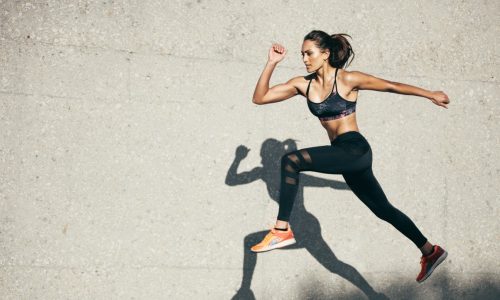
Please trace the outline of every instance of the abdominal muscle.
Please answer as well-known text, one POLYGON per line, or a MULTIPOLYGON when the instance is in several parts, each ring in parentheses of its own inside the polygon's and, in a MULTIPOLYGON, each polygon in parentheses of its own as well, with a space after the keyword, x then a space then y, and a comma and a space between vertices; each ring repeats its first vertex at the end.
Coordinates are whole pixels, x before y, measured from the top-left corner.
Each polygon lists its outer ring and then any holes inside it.
POLYGON ((326 130, 328 134, 330 141, 332 141, 338 136, 346 132, 351 131, 359 131, 356 120, 356 114, 355 112, 347 116, 337 119, 325 121, 320 121, 322 125, 326 130))

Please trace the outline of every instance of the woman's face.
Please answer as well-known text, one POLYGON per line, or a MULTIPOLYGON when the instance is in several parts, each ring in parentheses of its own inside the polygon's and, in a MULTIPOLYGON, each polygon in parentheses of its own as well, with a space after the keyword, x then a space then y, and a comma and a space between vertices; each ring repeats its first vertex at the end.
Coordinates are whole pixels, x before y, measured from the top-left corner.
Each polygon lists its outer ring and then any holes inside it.
POLYGON ((328 59, 329 51, 321 52, 321 49, 315 45, 314 41, 310 40, 305 40, 303 43, 301 52, 303 59, 303 61, 306 66, 306 70, 311 73, 315 71, 321 67, 325 63, 325 59, 328 59))

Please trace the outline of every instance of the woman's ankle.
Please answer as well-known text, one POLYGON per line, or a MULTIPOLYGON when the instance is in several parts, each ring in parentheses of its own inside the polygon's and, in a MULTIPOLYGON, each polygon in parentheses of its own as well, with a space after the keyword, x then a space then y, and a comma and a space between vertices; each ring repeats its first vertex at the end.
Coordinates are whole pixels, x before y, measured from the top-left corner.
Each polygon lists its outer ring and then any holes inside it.
POLYGON ((421 252, 423 256, 428 256, 433 253, 434 249, 434 247, 431 243, 427 241, 425 245, 420 248, 421 252))
POLYGON ((280 220, 277 220, 275 225, 274 228, 278 229, 282 229, 286 230, 288 227, 288 222, 280 220))

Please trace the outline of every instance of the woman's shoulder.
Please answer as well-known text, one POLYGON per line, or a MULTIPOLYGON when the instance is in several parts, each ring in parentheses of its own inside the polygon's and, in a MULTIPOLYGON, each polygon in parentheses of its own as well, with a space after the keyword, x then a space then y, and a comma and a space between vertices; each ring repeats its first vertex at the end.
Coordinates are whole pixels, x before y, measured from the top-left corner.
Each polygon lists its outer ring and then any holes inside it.
POLYGON ((302 83, 310 81, 310 79, 314 78, 314 73, 312 74, 302 75, 298 75, 294 77, 292 77, 289 81, 289 82, 298 83, 302 83))
POLYGON ((353 86, 354 86, 365 78, 367 74, 364 73, 360 71, 354 70, 344 70, 341 72, 339 72, 338 76, 338 80, 340 80, 344 85, 353 86))
POLYGON ((343 79, 350 78, 357 76, 357 74, 361 73, 361 72, 354 70, 350 70, 340 69, 343 71, 339 72, 338 77, 343 79))
POLYGON ((339 72, 338 77, 348 81, 355 80, 359 78, 367 75, 370 75, 363 72, 356 70, 349 70, 342 69, 342 72, 339 72))
POLYGON ((311 79, 314 78, 315 74, 313 72, 312 74, 302 75, 301 75, 291 78, 289 82, 293 84, 297 90, 299 94, 300 94, 305 97, 307 86, 311 79))
POLYGON ((289 79, 287 83, 290 84, 291 84, 297 88, 301 88, 305 85, 307 85, 311 78, 314 78, 313 75, 309 74, 307 75, 301 75, 293 77, 290 79, 289 79))

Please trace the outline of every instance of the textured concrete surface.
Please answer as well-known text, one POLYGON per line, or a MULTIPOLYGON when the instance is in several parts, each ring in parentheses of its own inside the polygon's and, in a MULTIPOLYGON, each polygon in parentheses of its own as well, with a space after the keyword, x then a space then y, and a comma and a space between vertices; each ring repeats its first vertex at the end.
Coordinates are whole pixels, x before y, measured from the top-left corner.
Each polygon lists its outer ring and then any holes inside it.
POLYGON ((500 1, 154 1, 0 1, 0 294, 2 299, 232 299, 339 299, 369 299, 381 294, 391 299, 491 299, 500 297, 499 162, 499 39, 500 1), (419 269, 419 251, 400 233, 371 214, 346 186, 341 176, 307 172, 302 173, 291 225, 314 250, 299 246, 252 256, 247 247, 261 239, 278 212, 279 158, 290 149, 329 144, 328 137, 316 118, 309 113, 303 97, 260 107, 251 102, 253 90, 266 61, 271 42, 283 43, 290 53, 276 69, 271 80, 272 85, 306 73, 299 54, 303 36, 313 29, 351 34, 356 57, 349 69, 434 90, 444 90, 452 100, 447 111, 422 98, 369 91, 360 92, 357 117, 361 131, 374 150, 374 172, 391 202, 412 218, 427 237, 450 251, 447 261, 421 286, 414 281, 419 269), (246 157, 236 152, 241 144, 251 150, 246 157))

